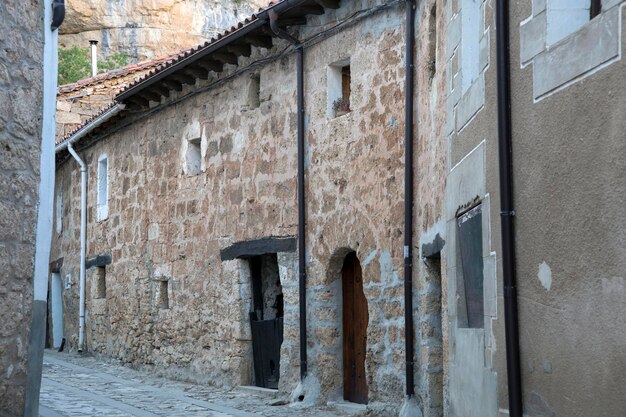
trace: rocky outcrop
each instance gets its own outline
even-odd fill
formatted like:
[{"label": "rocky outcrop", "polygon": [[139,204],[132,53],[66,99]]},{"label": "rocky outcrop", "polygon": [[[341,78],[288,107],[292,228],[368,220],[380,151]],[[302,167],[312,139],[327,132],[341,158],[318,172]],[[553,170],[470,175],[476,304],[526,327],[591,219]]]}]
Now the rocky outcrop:
[{"label": "rocky outcrop", "polygon": [[246,18],[268,2],[263,0],[67,0],[66,4],[67,10],[65,22],[60,29],[59,47],[87,47],[91,39],[99,41],[100,57],[105,58],[117,52],[123,52],[129,55],[131,62],[154,58],[207,41],[221,31]]}]

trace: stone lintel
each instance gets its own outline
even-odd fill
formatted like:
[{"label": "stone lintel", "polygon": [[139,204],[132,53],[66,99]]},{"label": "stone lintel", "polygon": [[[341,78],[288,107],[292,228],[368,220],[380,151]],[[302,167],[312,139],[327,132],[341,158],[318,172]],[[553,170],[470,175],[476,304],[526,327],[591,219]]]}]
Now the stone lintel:
[{"label": "stone lintel", "polygon": [[445,241],[438,232],[434,239],[431,243],[425,244],[422,245],[422,258],[439,258],[442,250],[445,244]]},{"label": "stone lintel", "polygon": [[220,251],[220,256],[222,261],[233,260],[237,258],[244,258],[271,253],[286,252],[296,252],[296,243],[297,241],[295,237],[269,237],[260,239],[238,242]]},{"label": "stone lintel", "polygon": [[96,267],[103,267],[112,263],[112,258],[110,254],[102,254],[94,257],[90,258],[85,261],[85,269],[89,269],[95,266]]}]

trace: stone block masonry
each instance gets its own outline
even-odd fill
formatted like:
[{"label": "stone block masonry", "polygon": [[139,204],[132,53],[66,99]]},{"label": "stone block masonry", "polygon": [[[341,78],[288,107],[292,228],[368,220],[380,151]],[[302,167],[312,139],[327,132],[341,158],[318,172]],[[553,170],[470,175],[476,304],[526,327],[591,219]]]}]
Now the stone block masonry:
[{"label": "stone block masonry", "polygon": [[35,244],[35,229],[39,196],[40,142],[42,127],[43,73],[43,52],[44,36],[42,23],[44,12],[43,2],[34,1],[26,3],[10,1],[0,3],[1,24],[3,33],[11,35],[0,37],[0,315],[2,319],[0,326],[0,416],[21,416],[24,410],[26,383],[29,330],[33,297],[33,279]]}]

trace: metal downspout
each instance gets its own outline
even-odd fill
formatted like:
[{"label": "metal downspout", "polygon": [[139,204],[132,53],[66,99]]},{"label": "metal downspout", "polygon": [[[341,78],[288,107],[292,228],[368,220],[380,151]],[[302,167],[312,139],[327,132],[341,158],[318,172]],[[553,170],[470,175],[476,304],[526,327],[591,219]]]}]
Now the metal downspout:
[{"label": "metal downspout", "polygon": [[73,148],[71,142],[67,146],[68,151],[74,158],[80,166],[81,174],[81,211],[80,242],[80,272],[79,295],[79,332],[78,351],[82,352],[84,348],[85,308],[85,278],[86,244],[86,209],[87,187],[87,169],[86,165]]},{"label": "metal downspout", "polygon": [[413,307],[412,253],[413,223],[413,106],[414,84],[414,33],[415,5],[414,0],[406,0],[406,46],[405,69],[406,77],[405,100],[405,173],[404,190],[405,194],[404,211],[404,278],[405,310],[405,341],[406,363],[406,394],[409,398],[414,396],[414,340]]},{"label": "metal downspout", "polygon": [[511,118],[510,52],[509,47],[509,9],[507,0],[498,0],[496,6],[497,70],[498,128],[499,173],[500,191],[502,248],[503,284],[505,319],[507,376],[509,399],[509,411],[511,417],[522,417],[523,412],[520,358],[516,277],[515,237],[513,195],[512,139]]},{"label": "metal downspout", "polygon": [[275,10],[270,9],[268,12],[270,19],[270,25],[274,33],[281,38],[286,40],[294,45],[296,49],[297,93],[297,165],[298,223],[298,245],[299,267],[299,307],[300,329],[300,374],[301,380],[304,380],[307,374],[307,347],[306,296],[306,256],[305,227],[306,215],[305,217],[304,158],[304,93],[303,86],[304,48],[301,42],[279,27],[277,21],[278,15]]}]

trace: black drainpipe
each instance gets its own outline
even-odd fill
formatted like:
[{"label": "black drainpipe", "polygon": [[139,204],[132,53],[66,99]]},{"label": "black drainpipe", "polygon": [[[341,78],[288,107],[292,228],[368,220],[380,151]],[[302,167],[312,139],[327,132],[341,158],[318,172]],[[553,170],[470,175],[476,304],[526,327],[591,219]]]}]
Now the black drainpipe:
[{"label": "black drainpipe", "polygon": [[413,303],[412,256],[413,216],[413,112],[414,78],[413,74],[414,66],[414,31],[415,9],[414,0],[406,0],[406,54],[405,70],[406,76],[405,99],[405,175],[404,190],[405,194],[404,215],[404,282],[405,304],[405,340],[406,362],[406,394],[410,399],[414,394],[414,360]]},{"label": "black drainpipe", "polygon": [[523,417],[521,378],[516,277],[515,241],[513,195],[512,144],[511,117],[510,55],[509,46],[509,12],[507,0],[498,0],[496,6],[497,71],[499,172],[501,217],[502,251],[506,348],[507,376],[509,399],[509,411],[511,417]]},{"label": "black drainpipe", "polygon": [[304,47],[300,41],[279,27],[277,22],[278,16],[277,12],[271,9],[268,12],[270,19],[270,26],[274,33],[281,38],[286,40],[293,44],[296,49],[297,77],[297,149],[298,165],[297,180],[298,188],[297,192],[298,196],[298,243],[299,265],[299,304],[300,326],[300,371],[301,381],[307,376],[307,354],[306,309],[306,270],[305,223],[304,160],[304,98],[303,81]]}]

